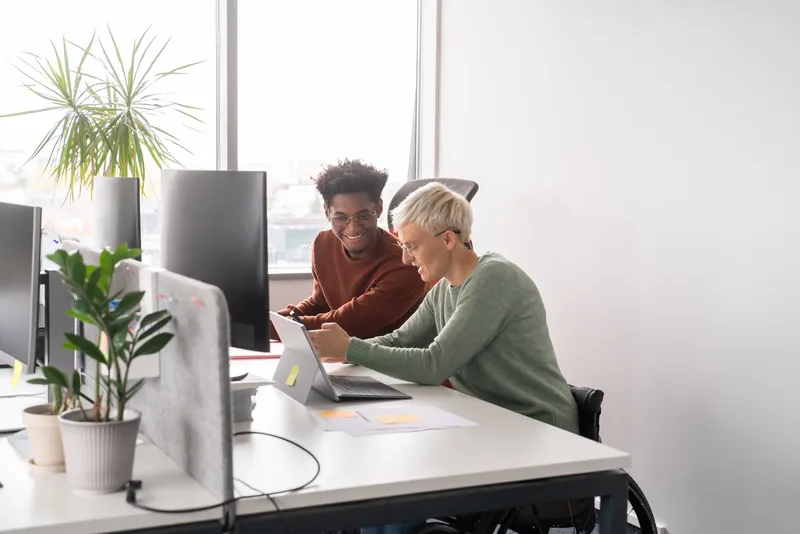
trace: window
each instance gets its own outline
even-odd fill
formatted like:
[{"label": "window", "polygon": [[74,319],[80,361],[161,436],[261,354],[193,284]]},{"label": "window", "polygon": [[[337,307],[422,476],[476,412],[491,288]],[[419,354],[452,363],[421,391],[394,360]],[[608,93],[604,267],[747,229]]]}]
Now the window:
[{"label": "window", "polygon": [[[148,35],[158,36],[156,43],[170,42],[156,65],[164,70],[197,61],[204,62],[191,68],[186,75],[164,78],[159,84],[158,92],[169,93],[176,101],[201,108],[194,112],[203,124],[188,120],[165,120],[158,125],[175,136],[190,153],[174,150],[175,157],[186,168],[214,169],[216,165],[216,0],[193,0],[189,17],[186,2],[167,0],[141,0],[133,9],[127,4],[97,0],[31,0],[14,4],[8,16],[0,17],[0,81],[0,115],[45,107],[42,100],[21,87],[22,75],[13,67],[24,53],[29,52],[52,59],[51,39],[60,48],[62,36],[75,43],[86,46],[94,32],[109,45],[108,26],[113,33],[124,56],[128,58],[134,39],[151,26]],[[29,157],[48,130],[61,116],[48,113],[0,119],[0,200],[42,206],[45,227],[64,237],[74,237],[90,242],[92,233],[92,209],[88,193],[74,201],[66,201],[66,188],[54,189],[53,182],[45,168],[48,151],[26,164]],[[157,264],[160,226],[159,205],[159,169],[151,164],[147,169],[146,197],[142,201],[142,235],[145,261]],[[68,47],[73,70],[80,56],[78,49]]]},{"label": "window", "polygon": [[[329,226],[311,179],[325,165],[346,158],[359,158],[389,171],[390,178],[384,193],[385,205],[410,175],[414,128],[417,64],[417,2],[410,0],[196,0],[190,2],[174,0],[143,0],[135,6],[100,0],[32,0],[15,4],[12,16],[0,18],[0,86],[0,115],[44,107],[42,101],[21,86],[22,76],[13,66],[26,51],[52,58],[51,40],[59,46],[62,36],[78,44],[86,44],[94,32],[107,43],[109,25],[124,55],[129,54],[135,38],[151,27],[150,34],[171,42],[157,64],[165,69],[202,60],[185,75],[162,80],[159,90],[180,102],[198,107],[202,124],[186,127],[190,120],[166,120],[157,125],[174,135],[189,152],[175,151],[182,168],[215,169],[217,164],[217,38],[229,39],[224,29],[217,31],[217,9],[230,3],[239,13],[235,38],[238,45],[238,94],[227,96],[238,99],[238,169],[262,170],[268,173],[270,271],[308,269],[311,243],[318,231]],[[55,188],[46,166],[48,151],[26,164],[29,157],[59,116],[43,113],[0,119],[0,200],[42,206],[46,227],[63,238],[77,238],[91,243],[93,211],[89,194],[70,202],[63,187]],[[143,260],[157,266],[160,261],[160,170],[151,164],[148,168],[146,196],[142,201]]]},{"label": "window", "polygon": [[318,174],[323,166],[343,158],[360,159],[389,171],[389,182],[384,192],[385,206],[408,177],[415,108],[417,37],[417,3],[410,0],[346,0],[238,0],[238,169],[267,171],[268,179],[270,270],[309,267],[310,246],[316,233],[328,226],[319,197],[310,178]]}]

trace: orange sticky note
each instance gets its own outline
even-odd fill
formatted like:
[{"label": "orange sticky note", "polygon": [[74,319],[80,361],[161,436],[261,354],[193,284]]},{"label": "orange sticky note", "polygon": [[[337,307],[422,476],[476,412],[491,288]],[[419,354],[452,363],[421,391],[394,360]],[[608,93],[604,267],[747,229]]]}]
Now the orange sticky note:
[{"label": "orange sticky note", "polygon": [[18,384],[22,374],[23,370],[23,365],[20,361],[15,361],[13,371],[11,382],[11,387],[16,388]]},{"label": "orange sticky note", "polygon": [[337,418],[354,418],[359,416],[355,411],[345,410],[325,410],[318,413],[323,417],[328,419]]},{"label": "orange sticky note", "polygon": [[382,415],[377,418],[382,423],[387,424],[408,423],[413,422],[417,422],[420,420],[417,416],[409,414],[394,414],[390,415]]},{"label": "orange sticky note", "polygon": [[286,385],[290,386],[294,386],[298,375],[300,370],[300,365],[293,365],[289,374],[286,380]]}]

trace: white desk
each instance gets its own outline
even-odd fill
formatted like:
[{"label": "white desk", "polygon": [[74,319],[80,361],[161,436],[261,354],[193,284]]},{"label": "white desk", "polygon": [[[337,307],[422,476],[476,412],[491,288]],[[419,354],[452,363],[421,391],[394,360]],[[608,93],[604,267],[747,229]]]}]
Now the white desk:
[{"label": "white desk", "polygon": [[[289,521],[291,511],[297,511],[297,518],[306,517],[303,528],[311,530],[318,527],[307,519],[313,510],[335,512],[335,505],[426,494],[431,496],[430,507],[417,507],[420,513],[436,509],[435,497],[456,499],[458,491],[492,502],[490,488],[517,483],[550,479],[583,483],[590,493],[575,496],[602,495],[593,479],[571,476],[607,472],[613,479],[613,471],[629,467],[630,459],[627,454],[443,387],[427,387],[404,383],[357,366],[329,366],[333,372],[352,375],[367,374],[393,385],[412,396],[413,400],[389,401],[393,407],[412,402],[432,405],[478,423],[475,427],[354,438],[343,432],[325,432],[319,428],[309,412],[343,405],[317,396],[308,408],[294,401],[273,387],[261,388],[257,396],[253,422],[236,428],[270,432],[298,442],[315,454],[323,467],[314,486],[301,491],[276,497],[283,519],[277,521],[274,507],[265,499],[246,500],[237,504],[237,523],[241,532]],[[234,441],[234,472],[236,477],[267,493],[297,486],[310,478],[314,471],[313,461],[292,445],[264,436],[237,436]],[[371,516],[385,520],[413,519],[408,512],[385,504]],[[271,377],[277,361],[237,362],[263,377]],[[486,495],[463,492],[467,488],[487,488]],[[559,495],[558,482],[552,482],[550,495]],[[442,510],[439,514],[464,512]],[[323,513],[320,521],[333,516]],[[623,480],[623,490],[627,491],[627,480]],[[350,528],[332,524],[330,528]]]},{"label": "white desk", "polygon": [[[298,404],[271,386],[260,388],[253,422],[236,428],[266,431],[299,442],[315,454],[323,467],[315,484],[302,491],[276,497],[280,512],[264,497],[237,503],[237,533],[262,532],[271,528],[302,534],[443,515],[460,514],[520,506],[536,502],[602,495],[600,533],[625,533],[627,477],[620,469],[630,466],[629,455],[442,387],[426,387],[403,383],[354,366],[330,366],[336,373],[373,375],[412,395],[412,401],[390,401],[394,407],[406,402],[433,405],[478,423],[475,427],[356,438],[341,432],[325,432],[318,427],[308,410],[341,406],[317,397],[309,407]],[[32,475],[4,439],[0,439],[0,520],[0,533],[85,534],[155,528],[160,532],[219,532],[220,509],[191,514],[167,515],[144,512],[127,505],[124,493],[91,497],[77,497],[68,489],[64,475]],[[234,476],[266,493],[297,486],[310,478],[315,469],[312,459],[289,444],[268,437],[255,435],[234,437]],[[161,508],[184,508],[216,504],[215,498],[151,444],[138,446],[134,476],[147,482],[138,495],[139,502]],[[272,377],[276,360],[236,362],[265,378]]]},{"label": "white desk", "polygon": [[[48,474],[32,473],[25,462],[9,444],[6,436],[0,435],[0,508],[0,533],[52,534],[85,534],[122,531],[191,523],[210,522],[209,527],[218,525],[214,531],[219,532],[219,523],[222,513],[220,508],[201,513],[172,515],[158,514],[141,511],[126,503],[124,492],[107,495],[86,497],[77,496],[70,491],[64,474]],[[181,508],[203,506],[218,503],[217,499],[154,446],[145,442],[137,446],[133,477],[147,481],[138,494],[139,502],[162,508]],[[16,390],[10,387],[11,369],[0,369],[0,395],[31,392],[32,387],[21,380]],[[0,399],[0,411],[18,410],[27,405],[46,403],[46,396],[21,398],[17,399]]]},{"label": "white desk", "polygon": [[[0,533],[51,534],[85,534],[123,531],[192,523],[210,522],[208,526],[217,525],[215,532],[219,532],[220,508],[199,513],[170,515],[145,512],[137,509],[126,503],[124,492],[97,496],[77,496],[68,488],[65,474],[33,474],[5,439],[0,439],[0,480],[4,487],[0,489]],[[137,501],[161,508],[184,508],[215,504],[218,500],[197,482],[179,468],[156,447],[147,442],[137,446],[133,477],[147,481],[145,485],[138,493]]]}]

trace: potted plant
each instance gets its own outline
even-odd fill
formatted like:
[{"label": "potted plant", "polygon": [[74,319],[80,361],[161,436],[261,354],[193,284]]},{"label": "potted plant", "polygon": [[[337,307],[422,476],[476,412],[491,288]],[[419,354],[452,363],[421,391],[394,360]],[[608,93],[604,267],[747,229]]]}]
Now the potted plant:
[{"label": "potted plant", "polygon": [[22,86],[44,101],[42,108],[1,115],[2,118],[42,113],[53,115],[55,120],[25,163],[47,153],[47,166],[57,185],[67,186],[67,198],[73,200],[88,190],[95,199],[95,240],[98,246],[115,248],[123,242],[139,247],[139,193],[146,194],[147,164],[151,161],[158,169],[179,162],[171,150],[177,148],[188,152],[168,129],[163,119],[189,119],[198,123],[203,122],[191,113],[198,108],[174,101],[163,91],[161,80],[183,74],[201,61],[163,70],[154,68],[170,40],[157,45],[157,36],[149,36],[149,28],[135,41],[130,51],[121,50],[109,27],[107,42],[93,36],[84,47],[62,38],[61,47],[51,42],[52,56],[44,57],[30,53],[22,54],[16,67],[22,77]]},{"label": "potted plant", "polygon": [[36,469],[51,472],[63,472],[65,467],[64,455],[58,417],[62,412],[79,407],[79,397],[73,394],[73,391],[80,391],[80,375],[76,370],[73,374],[71,383],[66,375],[56,368],[46,366],[43,370],[44,378],[35,378],[28,380],[30,384],[46,385],[50,386],[53,402],[29,407],[23,410],[23,422],[26,428],[31,449],[31,457],[30,462]]},{"label": "potted plant", "polygon": [[[82,335],[66,333],[66,348],[82,352],[96,363],[94,395],[91,406],[60,413],[59,418],[68,482],[74,490],[91,493],[107,493],[121,490],[131,477],[137,436],[141,414],[126,405],[143,385],[145,379],[129,380],[128,370],[137,357],[160,352],[169,342],[174,334],[160,331],[173,319],[168,311],[157,311],[142,317],[139,306],[145,292],[137,291],[121,294],[112,291],[115,269],[121,261],[139,256],[140,251],[122,244],[113,252],[106,249],[101,253],[98,266],[86,265],[80,252],[71,254],[61,249],[47,257],[58,265],[64,281],[74,298],[71,308],[65,312],[72,317],[96,328],[107,343],[96,342]],[[80,396],[81,384],[74,379],[67,387],[73,398]],[[43,367],[44,382],[56,384],[51,368]]]}]

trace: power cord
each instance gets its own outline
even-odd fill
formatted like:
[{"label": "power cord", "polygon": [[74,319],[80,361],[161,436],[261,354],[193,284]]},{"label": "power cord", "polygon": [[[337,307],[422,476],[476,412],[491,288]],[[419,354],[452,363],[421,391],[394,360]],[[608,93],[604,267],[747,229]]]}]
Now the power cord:
[{"label": "power cord", "polygon": [[182,514],[200,512],[222,507],[243,500],[263,497],[267,497],[280,514],[281,510],[273,496],[284,493],[298,491],[311,485],[318,477],[321,470],[320,462],[313,453],[303,446],[287,438],[266,432],[252,431],[241,431],[233,434],[234,437],[242,435],[261,435],[278,439],[297,447],[307,454],[315,462],[316,470],[312,478],[306,482],[293,488],[267,493],[256,488],[238,478],[233,479],[257,493],[253,495],[246,495],[233,498],[216,504],[198,507],[175,509],[161,509],[138,503],[136,499],[136,491],[142,488],[142,480],[131,480],[126,485],[126,502],[132,506],[145,511],[166,514]]},{"label": "power cord", "polygon": [[0,399],[18,398],[23,397],[33,397],[42,396],[46,394],[46,392],[39,392],[37,393],[21,393],[4,395],[0,395]]}]

